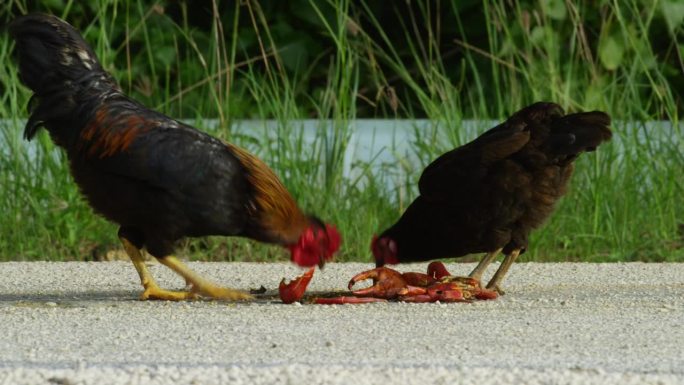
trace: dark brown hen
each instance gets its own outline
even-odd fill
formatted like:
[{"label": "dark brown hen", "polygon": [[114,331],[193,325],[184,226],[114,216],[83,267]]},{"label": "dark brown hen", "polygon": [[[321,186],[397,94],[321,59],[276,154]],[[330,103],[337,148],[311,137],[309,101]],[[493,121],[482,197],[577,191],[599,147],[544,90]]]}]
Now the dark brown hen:
[{"label": "dark brown hen", "polygon": [[487,286],[501,292],[500,283],[517,256],[526,249],[530,232],[541,225],[553,211],[555,203],[566,191],[566,187],[573,170],[573,162],[580,153],[594,150],[603,142],[611,139],[610,118],[606,113],[596,111],[565,115],[561,107],[553,103],[539,102],[522,109],[503,123],[489,130],[471,142],[446,153],[438,158],[425,169],[419,181],[419,195],[396,223],[372,241],[372,249],[377,265],[455,257],[482,252],[487,253],[470,275],[479,280],[487,267],[501,250],[507,256]]},{"label": "dark brown hen", "polygon": [[[175,242],[181,238],[209,235],[241,236],[284,246],[290,250],[292,261],[303,266],[322,264],[339,248],[340,237],[333,227],[303,213],[275,174],[259,159],[242,149],[214,138],[183,123],[151,110],[124,95],[112,77],[104,71],[92,50],[73,27],[54,16],[35,14],[17,18],[10,26],[10,32],[15,40],[22,82],[34,91],[32,110],[23,135],[30,140],[40,127],[45,127],[53,140],[66,151],[73,177],[94,210],[120,226],[119,237],[138,271],[144,288],[143,298],[168,299],[172,300],[192,298],[197,294],[230,300],[245,299],[248,295],[239,291],[217,286],[195,274],[171,254]],[[140,252],[143,247],[161,262],[183,277],[193,287],[190,292],[174,292],[159,288],[145,266]]]}]

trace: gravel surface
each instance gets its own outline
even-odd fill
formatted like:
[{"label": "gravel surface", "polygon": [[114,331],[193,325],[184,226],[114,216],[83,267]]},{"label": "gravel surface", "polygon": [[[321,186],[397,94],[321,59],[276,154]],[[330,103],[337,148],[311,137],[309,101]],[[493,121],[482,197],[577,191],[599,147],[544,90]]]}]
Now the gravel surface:
[{"label": "gravel surface", "polygon": [[[135,268],[128,262],[88,263],[0,262],[0,384],[236,384],[376,384],[384,382],[414,384],[684,384],[684,264],[578,264],[572,263],[550,264],[522,263],[514,265],[505,285],[508,294],[495,301],[450,304],[284,305],[274,301],[242,304],[208,301],[173,303],[136,300],[141,290]],[[245,289],[263,286],[273,293],[282,277],[292,278],[302,272],[289,264],[189,263],[197,271],[225,285]],[[367,264],[329,264],[323,272],[316,272],[309,291],[343,289],[351,276],[371,266]],[[162,287],[181,288],[184,283],[165,267],[154,264],[150,268]],[[468,274],[473,264],[451,264],[447,266],[453,274]],[[400,266],[402,271],[424,271],[426,264]]]}]

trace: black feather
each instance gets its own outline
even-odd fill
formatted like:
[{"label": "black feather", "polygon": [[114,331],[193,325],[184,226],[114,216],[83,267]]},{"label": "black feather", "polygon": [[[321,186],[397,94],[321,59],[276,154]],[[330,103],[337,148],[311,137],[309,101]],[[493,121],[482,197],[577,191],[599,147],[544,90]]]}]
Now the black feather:
[{"label": "black feather", "polygon": [[[108,91],[119,91],[117,84],[102,68],[94,52],[72,26],[57,17],[43,14],[32,14],[16,18],[9,26],[9,31],[16,43],[15,49],[19,66],[20,80],[35,93],[30,104],[31,114],[25,128],[24,137],[30,140],[46,122],[69,120],[83,111],[92,110],[95,103]],[[66,144],[74,139],[74,132],[63,132],[47,127],[54,140],[59,144]]]},{"label": "black feather", "polygon": [[425,169],[419,181],[420,194],[394,225],[381,233],[380,238],[388,237],[394,240],[398,251],[396,257],[401,262],[420,261],[461,256],[472,253],[489,252],[502,248],[504,253],[517,249],[526,250],[529,232],[541,225],[552,212],[556,201],[564,194],[573,169],[572,161],[582,152],[590,151],[611,138],[610,117],[602,112],[590,112],[565,115],[561,107],[552,103],[536,103],[517,112],[503,123],[489,130],[471,142],[442,155]]}]

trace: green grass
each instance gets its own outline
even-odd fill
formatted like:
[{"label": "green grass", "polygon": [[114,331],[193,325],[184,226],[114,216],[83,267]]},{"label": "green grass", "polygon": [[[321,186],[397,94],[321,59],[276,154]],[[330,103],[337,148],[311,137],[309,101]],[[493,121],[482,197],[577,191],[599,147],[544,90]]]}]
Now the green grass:
[{"label": "green grass", "polygon": [[[481,15],[485,22],[476,25],[465,17],[462,2],[418,2],[410,10],[395,6],[396,27],[391,32],[372,1],[299,1],[318,33],[309,39],[325,41],[324,49],[305,60],[306,38],[282,41],[282,36],[299,35],[274,19],[271,2],[231,2],[205,33],[191,25],[188,6],[178,5],[181,18],[175,21],[150,1],[100,0],[89,8],[72,1],[55,2],[52,11],[79,26],[103,62],[127,92],[149,106],[174,116],[197,121],[197,126],[258,153],[279,174],[304,209],[338,225],[345,239],[338,261],[368,261],[370,236],[395,221],[417,192],[415,184],[423,166],[443,152],[473,138],[458,129],[464,119],[497,120],[535,100],[552,100],[571,110],[604,109],[614,117],[614,141],[579,159],[569,192],[545,226],[533,234],[525,260],[552,261],[684,261],[684,135],[680,122],[683,95],[676,70],[684,72],[682,38],[684,27],[676,3],[634,0],[605,2],[598,13],[594,2],[532,1],[516,3],[485,1]],[[19,84],[7,34],[1,34],[0,43],[0,102],[0,117],[9,123],[0,127],[4,147],[0,147],[0,260],[78,260],[95,258],[117,247],[116,228],[91,212],[69,175],[65,157],[55,148],[44,131],[29,145],[21,139],[29,92]],[[350,138],[349,122],[361,117],[426,118],[435,122],[435,130],[417,131],[412,145],[423,164],[383,164],[388,173],[409,173],[391,190],[369,172],[369,164],[354,164],[362,177],[351,181],[342,178],[342,157]],[[184,242],[178,253],[195,259],[267,261],[287,259],[281,249],[238,239],[213,237]],[[230,121],[245,118],[266,118],[278,121],[277,135],[271,137],[235,135],[230,129]],[[306,144],[294,119],[319,118],[322,126],[313,145]],[[16,0],[0,9],[2,23],[29,8],[25,0]],[[666,41],[654,46],[653,33],[667,24]],[[641,122],[665,119],[675,127],[671,130]],[[203,118],[219,118],[219,128],[201,127]],[[437,32],[449,28],[456,30],[453,36]]]}]

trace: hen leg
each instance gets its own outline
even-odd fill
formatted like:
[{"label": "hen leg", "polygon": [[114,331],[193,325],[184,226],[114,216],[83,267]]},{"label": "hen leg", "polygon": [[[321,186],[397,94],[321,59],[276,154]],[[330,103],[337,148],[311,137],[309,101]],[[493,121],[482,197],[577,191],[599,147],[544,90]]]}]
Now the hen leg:
[{"label": "hen leg", "polygon": [[476,279],[480,282],[484,272],[494,259],[501,251],[502,249],[500,248],[492,252],[487,253],[480,261],[474,269],[469,275],[469,277]]},{"label": "hen leg", "polygon": [[180,291],[172,291],[161,289],[151,275],[138,248],[132,244],[129,240],[121,236],[120,239],[126,252],[134,265],[139,275],[145,291],[141,295],[141,299],[145,300],[149,299],[162,300],[169,300],[176,301],[180,300],[193,299],[197,297],[196,293]]},{"label": "hen leg", "polygon": [[254,297],[244,292],[237,290],[218,286],[212,282],[203,278],[193,271],[174,256],[167,256],[158,259],[161,263],[168,267],[178,274],[182,276],[186,281],[192,285],[191,293],[197,293],[201,295],[218,299],[222,299],[234,301],[243,300],[248,300]]},{"label": "hen leg", "polygon": [[503,261],[494,275],[487,285],[487,289],[495,290],[502,295],[506,293],[500,288],[500,284],[507,273],[510,267],[514,262],[520,253],[520,249],[514,249],[510,254],[506,255]]}]

